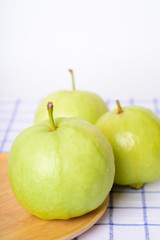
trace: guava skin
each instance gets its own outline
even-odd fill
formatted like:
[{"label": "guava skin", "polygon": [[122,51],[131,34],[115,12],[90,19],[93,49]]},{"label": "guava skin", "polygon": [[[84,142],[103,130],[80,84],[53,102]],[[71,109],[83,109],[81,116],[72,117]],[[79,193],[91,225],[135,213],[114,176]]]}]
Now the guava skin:
[{"label": "guava skin", "polygon": [[114,179],[115,166],[114,165],[114,157],[112,147],[100,131],[95,127],[84,120],[73,118],[59,118],[54,119],[56,127],[55,131],[49,131],[49,121],[47,120],[41,123],[33,126],[20,133],[13,144],[10,152],[8,165],[9,173],[9,177],[14,194],[21,205],[30,212],[40,218],[49,220],[56,219],[67,219],[82,215],[98,207],[104,201],[112,186]]},{"label": "guava skin", "polygon": [[112,112],[106,113],[97,121],[96,126],[100,131],[104,134],[111,144],[113,149],[115,160],[115,167],[116,167],[114,184],[123,185],[130,185],[136,188],[142,187],[144,183],[150,182],[155,180],[160,177],[160,120],[153,112],[148,109],[142,107],[134,106],[123,107],[123,112],[118,114],[117,109]]},{"label": "guava skin", "polygon": [[109,110],[106,104],[97,94],[90,92],[84,91],[74,90],[72,91],[58,91],[53,93],[49,95],[45,98],[43,99],[38,108],[35,115],[34,123],[39,123],[43,121],[44,120],[48,119],[48,115],[46,110],[46,106],[48,102],[54,102],[54,117],[76,117],[84,119],[89,122],[93,124],[97,121],[99,117]]}]

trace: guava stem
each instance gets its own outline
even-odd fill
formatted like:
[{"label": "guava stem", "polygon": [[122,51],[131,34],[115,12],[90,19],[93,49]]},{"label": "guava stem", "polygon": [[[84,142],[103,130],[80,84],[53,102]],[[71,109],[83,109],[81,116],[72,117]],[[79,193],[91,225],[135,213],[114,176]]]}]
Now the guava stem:
[{"label": "guava stem", "polygon": [[75,83],[73,71],[72,69],[69,69],[70,74],[71,72],[72,82],[72,89],[74,92],[75,88]]},{"label": "guava stem", "polygon": [[50,124],[50,131],[54,131],[56,128],[53,117],[53,102],[48,102],[47,107],[48,113]]},{"label": "guava stem", "polygon": [[123,111],[123,110],[120,104],[119,100],[116,100],[117,105],[118,109],[118,114],[122,113]]}]

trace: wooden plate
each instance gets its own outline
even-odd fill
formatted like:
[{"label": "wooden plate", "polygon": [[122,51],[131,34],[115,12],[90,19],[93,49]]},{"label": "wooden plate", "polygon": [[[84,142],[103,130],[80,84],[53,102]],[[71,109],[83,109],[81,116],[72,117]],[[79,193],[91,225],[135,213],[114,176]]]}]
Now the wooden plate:
[{"label": "wooden plate", "polygon": [[48,221],[42,220],[32,215],[24,209],[22,207],[17,201],[12,192],[8,178],[7,170],[7,166],[8,154],[0,154],[0,240],[54,240],[63,240],[72,239],[77,236],[84,232],[94,225],[104,213],[109,201],[109,195],[100,207],[95,210],[80,217],[69,219],[71,220],[58,220]]}]

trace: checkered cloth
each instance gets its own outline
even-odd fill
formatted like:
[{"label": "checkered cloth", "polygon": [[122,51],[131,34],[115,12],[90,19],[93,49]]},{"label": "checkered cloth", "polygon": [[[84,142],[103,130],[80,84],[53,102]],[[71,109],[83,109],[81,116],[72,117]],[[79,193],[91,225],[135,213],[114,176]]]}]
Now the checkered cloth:
[{"label": "checkered cloth", "polygon": [[[114,186],[110,194],[110,203],[108,208],[102,218],[89,230],[75,239],[78,240],[160,240],[160,179],[159,179],[151,183],[147,184],[140,190],[135,190],[128,187],[124,187]],[[26,101],[18,99],[16,100],[0,100],[0,152],[9,152],[12,144],[16,136],[24,129],[32,125],[35,111],[40,101]],[[153,110],[156,114],[160,116],[160,99],[138,100],[130,99],[128,100],[121,100],[121,105],[123,106],[131,104],[144,106]],[[115,101],[111,100],[107,100],[107,103],[111,111],[116,107]]]}]

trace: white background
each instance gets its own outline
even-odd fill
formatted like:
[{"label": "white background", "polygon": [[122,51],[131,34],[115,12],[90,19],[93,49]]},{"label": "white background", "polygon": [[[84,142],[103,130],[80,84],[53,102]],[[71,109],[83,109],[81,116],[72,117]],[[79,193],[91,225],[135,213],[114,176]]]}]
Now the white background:
[{"label": "white background", "polygon": [[65,1],[55,0],[0,0],[0,98],[15,98],[38,99],[46,95],[51,92],[62,89],[71,89],[71,79],[67,68],[73,68],[74,70],[77,89],[94,91],[99,94],[105,99],[112,98],[121,99],[133,97],[137,99],[159,97],[160,75],[160,0],[116,0],[112,1],[100,0],[69,0]]}]

